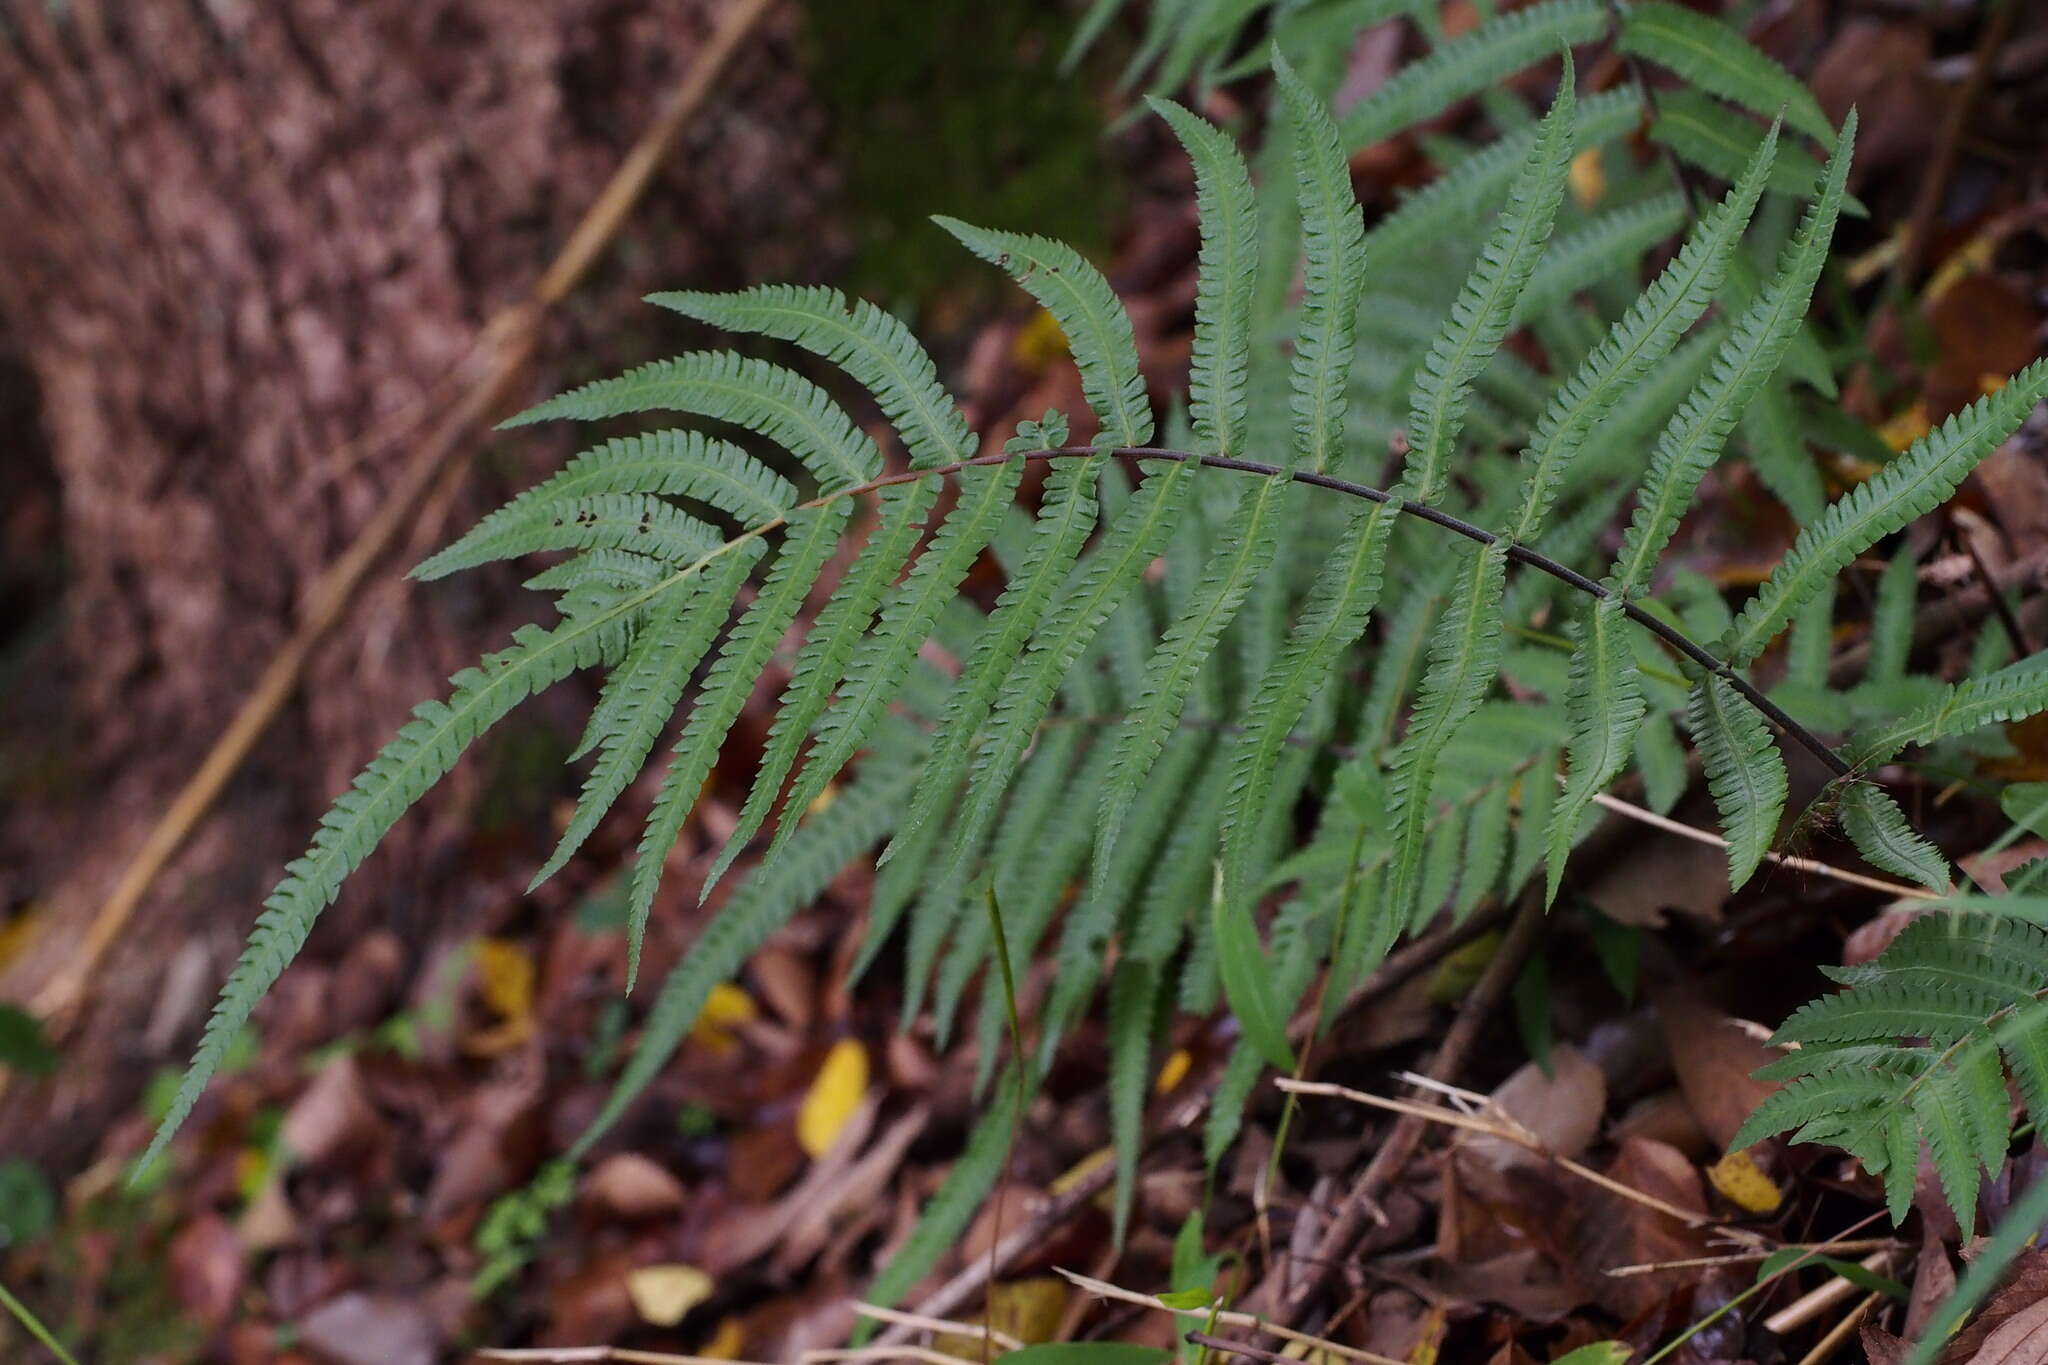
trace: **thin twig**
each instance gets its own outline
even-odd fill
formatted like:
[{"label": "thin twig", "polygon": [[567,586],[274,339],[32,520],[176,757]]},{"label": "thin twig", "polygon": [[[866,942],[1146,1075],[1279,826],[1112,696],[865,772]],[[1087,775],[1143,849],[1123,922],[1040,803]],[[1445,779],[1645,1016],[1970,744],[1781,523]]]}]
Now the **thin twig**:
[{"label": "thin twig", "polygon": [[1899,1244],[1892,1238],[1872,1238],[1840,1243],[1789,1243],[1760,1247],[1721,1255],[1628,1265],[1606,1269],[1603,1273],[1612,1279],[1684,1269],[1701,1269],[1749,1263],[1764,1260],[1784,1250],[1823,1251],[1839,1254],[1850,1254],[1882,1249],[1897,1249]]},{"label": "thin twig", "polygon": [[820,1348],[803,1351],[798,1358],[800,1365],[825,1365],[829,1362],[856,1361],[888,1361],[910,1359],[923,1362],[927,1365],[978,1365],[972,1361],[927,1347],[905,1344],[877,1345],[852,1348]]},{"label": "thin twig", "polygon": [[600,1365],[604,1362],[620,1362],[624,1365],[753,1365],[749,1362],[693,1355],[659,1352],[599,1345],[589,1346],[533,1348],[483,1348],[474,1352],[475,1358],[488,1361],[529,1362],[535,1365]]},{"label": "thin twig", "polygon": [[1016,1349],[1025,1344],[1017,1338],[988,1324],[962,1322],[893,1309],[861,1301],[855,1301],[852,1306],[858,1315],[878,1321],[936,1333],[946,1333],[987,1339],[1006,1350]]},{"label": "thin twig", "polygon": [[1339,1098],[1429,1122],[1462,1129],[1509,1142],[1560,1166],[1564,1170],[1620,1196],[1693,1227],[1711,1226],[1715,1221],[1701,1213],[1679,1207],[1634,1188],[1550,1150],[1537,1137],[1511,1122],[1498,1124],[1451,1109],[1378,1096],[1332,1083],[1299,1081],[1283,1078],[1275,1080],[1276,1087],[1291,1093]]},{"label": "thin twig", "polygon": [[1837,1323],[1800,1360],[1798,1365],[1820,1365],[1835,1353],[1856,1329],[1861,1322],[1886,1295],[1873,1291],[1850,1313]]},{"label": "thin twig", "polygon": [[1269,1363],[1269,1365],[1298,1365],[1299,1357],[1291,1357],[1246,1343],[1233,1341],[1198,1331],[1190,1331],[1184,1335],[1183,1340],[1191,1344],[1224,1353]]},{"label": "thin twig", "polygon": [[1056,1273],[1086,1292],[1102,1297],[1187,1317],[1201,1318],[1209,1324],[1258,1330],[1312,1349],[1326,1351],[1345,1359],[1364,1362],[1368,1365],[1403,1365],[1391,1358],[1310,1335],[1241,1311],[1216,1309],[1211,1307],[1183,1308],[1166,1303],[1157,1297],[1128,1290],[1114,1284],[1056,1267]]},{"label": "thin twig", "polygon": [[[1791,870],[1800,871],[1883,892],[1896,898],[1941,900],[1943,895],[1923,887],[1886,880],[1797,855],[1765,852],[1765,860]],[[1729,845],[1722,836],[1678,821],[1604,793],[1596,793],[1593,799],[1603,807],[1625,818],[1695,842],[1725,848]]]},{"label": "thin twig", "polygon": [[163,868],[206,814],[294,692],[316,648],[347,611],[361,586],[417,513],[424,496],[458,452],[463,440],[495,410],[534,351],[542,319],[586,274],[641,197],[666,153],[773,0],[735,0],[656,118],[612,176],[527,297],[501,310],[487,322],[472,350],[445,382],[461,389],[391,486],[376,514],[308,592],[299,625],[270,661],[221,736],[154,826],[94,918],[80,946],[34,1001],[35,1012],[45,1020],[64,1022],[77,1007],[99,963]]},{"label": "thin twig", "polygon": [[[1857,1285],[1845,1277],[1836,1275],[1765,1319],[1763,1324],[1768,1330],[1781,1337],[1801,1328],[1856,1291]],[[1893,1251],[1885,1247],[1865,1257],[1859,1263],[1864,1270],[1878,1273],[1889,1267]]]}]

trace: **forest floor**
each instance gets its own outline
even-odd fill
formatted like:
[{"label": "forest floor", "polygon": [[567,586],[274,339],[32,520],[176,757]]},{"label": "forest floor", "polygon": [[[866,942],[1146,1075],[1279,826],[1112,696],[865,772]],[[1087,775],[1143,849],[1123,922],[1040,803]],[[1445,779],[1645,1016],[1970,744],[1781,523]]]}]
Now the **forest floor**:
[{"label": "forest floor", "polygon": [[[862,1287],[906,1233],[983,1109],[971,1049],[896,1029],[901,987],[885,964],[848,989],[873,869],[852,867],[714,996],[686,1046],[580,1176],[570,1209],[530,1243],[486,1222],[489,1210],[583,1130],[632,1044],[645,999],[623,999],[623,865],[657,770],[561,878],[527,895],[526,876],[571,809],[553,762],[581,723],[566,704],[543,708],[491,752],[504,810],[444,839],[467,903],[420,939],[376,927],[292,965],[166,1167],[140,1188],[124,1181],[177,1076],[165,1069],[107,1131],[81,1134],[65,1169],[0,1160],[0,1278],[85,1359],[425,1365],[483,1347],[615,1347],[704,1358],[781,1362],[846,1340]],[[1728,1140],[1764,1092],[1768,1026],[1826,987],[1821,968],[1871,960],[1914,912],[1910,897],[1828,871],[1859,866],[1846,846],[1820,836],[1731,896],[1721,848],[1615,811],[1576,864],[1570,907],[1546,919],[1503,906],[1435,927],[1391,958],[1313,1051],[1311,1094],[1260,1086],[1236,1147],[1209,1173],[1199,1123],[1235,1032],[1226,1018],[1188,1024],[1159,1056],[1134,1222],[1119,1248],[1102,1198],[1110,1139],[1100,1021],[1076,1029],[1019,1127],[1000,1192],[909,1304],[1025,1342],[1091,1337],[1160,1346],[1232,1324],[1182,1319],[1149,1295],[1168,1286],[1183,1222],[1200,1205],[1222,1282],[1315,1276],[1326,1308],[1306,1358],[1529,1365],[1610,1337],[1680,1364],[1894,1360],[1953,1287],[1971,1247],[1930,1181],[1901,1231],[1869,1174],[1831,1150],[1775,1142],[1726,1158]],[[1805,71],[1831,115],[1859,103],[1865,123],[1854,190],[1871,214],[1845,231],[1848,272],[1881,279],[1915,249],[1924,263],[1868,341],[1874,363],[1844,395],[1852,414],[1902,444],[2042,352],[2048,309],[2048,16],[2029,10],[1960,119],[1946,117],[1973,65],[1979,24],[1956,8],[1863,4],[1823,24],[1818,6],[1792,6],[1760,43],[1820,53]],[[1951,655],[1983,572],[2037,587],[2048,564],[2048,432],[2029,429],[1986,464],[1947,516],[1922,527],[1925,649]],[[1143,130],[1120,132],[1115,157],[1133,176],[1107,272],[1130,304],[1149,376],[1166,389],[1187,366],[1196,236],[1186,172]],[[989,294],[938,285],[925,309],[954,339],[956,386],[989,447],[1047,408],[1080,405],[1074,375],[1038,317]],[[671,864],[641,975],[658,982],[722,899],[696,894],[737,815],[780,679],[757,691]],[[1721,477],[1686,528],[1687,564],[1730,590],[1755,583],[1795,530],[1753,480]],[[2048,1250],[2034,1249],[1942,1360],[1947,1365],[2048,1360]],[[1981,849],[1997,827],[1982,802],[1932,785],[1901,795],[1950,850]],[[1353,162],[1370,214],[1433,171],[1421,144],[1404,136]],[[2048,1144],[2035,1137],[1985,1192],[1989,1219],[2048,1169]],[[1312,1264],[1321,1231],[1362,1208],[1372,1225],[1354,1261]],[[2048,727],[2025,725],[2001,774],[2048,780]],[[919,1337],[930,1359],[983,1357],[966,1326]],[[2036,840],[1964,862],[1985,881],[2045,847]],[[9,1058],[16,1085],[56,1085],[25,1042]],[[34,1360],[36,1349],[0,1315],[0,1355]],[[2023,608],[2008,624],[2029,653],[2048,621]],[[1955,165],[1931,202],[1919,190],[1947,149]],[[205,991],[174,958],[159,989]],[[1051,964],[1017,983],[1026,1020]],[[1772,1251],[1823,1244],[1823,1253],[1785,1270]],[[989,1294],[985,1273],[997,1242],[1016,1243]],[[1710,830],[1709,808],[1687,801],[1674,820]]]}]

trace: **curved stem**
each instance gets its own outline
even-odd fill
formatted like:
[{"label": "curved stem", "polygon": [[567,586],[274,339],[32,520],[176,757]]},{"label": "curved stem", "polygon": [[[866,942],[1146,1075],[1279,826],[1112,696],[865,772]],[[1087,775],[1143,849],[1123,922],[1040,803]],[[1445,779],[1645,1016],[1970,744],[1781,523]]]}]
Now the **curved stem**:
[{"label": "curved stem", "polygon": [[[1232,457],[1214,456],[1156,447],[1116,447],[1070,446],[1025,452],[981,454],[957,463],[903,471],[814,498],[802,506],[810,507],[900,483],[951,474],[969,467],[1001,464],[1013,459],[1036,461],[1104,454],[1132,460],[1188,463],[1292,481],[1386,505],[1482,545],[1501,544],[1503,537],[1432,506],[1410,502],[1382,489],[1321,473]],[[1759,691],[1742,673],[1660,618],[1624,597],[1621,602],[1622,613],[1699,667],[1723,679],[1785,735],[1815,756],[1836,778],[1852,775],[1853,767],[1832,748]],[[1562,563],[1524,545],[1509,542],[1505,548],[1508,559],[1526,565],[1598,600],[1616,597],[1611,589]]]}]

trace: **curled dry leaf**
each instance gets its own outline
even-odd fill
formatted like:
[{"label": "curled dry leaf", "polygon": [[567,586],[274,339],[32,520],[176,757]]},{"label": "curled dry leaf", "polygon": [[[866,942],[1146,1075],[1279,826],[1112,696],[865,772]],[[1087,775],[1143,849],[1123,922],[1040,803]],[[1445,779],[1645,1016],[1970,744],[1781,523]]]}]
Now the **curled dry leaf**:
[{"label": "curled dry leaf", "polygon": [[685,1191],[681,1183],[669,1172],[651,1159],[637,1153],[620,1153],[606,1158],[590,1172],[583,1184],[583,1199],[594,1209],[627,1220],[652,1218],[677,1212],[684,1206]]}]

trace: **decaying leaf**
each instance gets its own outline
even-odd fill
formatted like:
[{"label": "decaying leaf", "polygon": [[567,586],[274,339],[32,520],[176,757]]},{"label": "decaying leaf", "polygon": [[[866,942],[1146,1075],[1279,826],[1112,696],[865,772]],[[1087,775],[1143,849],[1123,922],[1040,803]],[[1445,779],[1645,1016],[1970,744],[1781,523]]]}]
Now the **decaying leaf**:
[{"label": "decaying leaf", "polygon": [[815,1160],[830,1151],[847,1121],[859,1105],[868,1085],[869,1065],[866,1050],[856,1039],[841,1039],[828,1051],[802,1102],[797,1119],[797,1137],[804,1151]]}]

